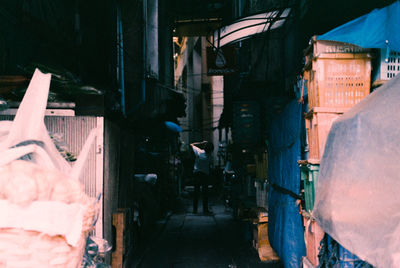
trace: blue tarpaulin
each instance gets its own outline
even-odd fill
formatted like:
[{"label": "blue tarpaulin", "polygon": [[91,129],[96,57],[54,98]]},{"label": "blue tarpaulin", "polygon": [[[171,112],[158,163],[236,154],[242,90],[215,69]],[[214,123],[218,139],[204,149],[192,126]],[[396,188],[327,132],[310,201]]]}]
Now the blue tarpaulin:
[{"label": "blue tarpaulin", "polygon": [[271,245],[281,258],[285,267],[300,267],[301,257],[305,255],[304,231],[303,231],[301,215],[299,213],[299,206],[295,203],[300,192],[300,173],[297,161],[300,160],[301,152],[301,123],[302,105],[295,100],[285,106],[285,108],[280,114],[276,115],[270,126],[269,149],[269,175],[271,186],[269,196],[269,237]]},{"label": "blue tarpaulin", "polygon": [[168,130],[170,130],[174,132],[178,132],[176,133],[182,132],[182,128],[180,126],[173,122],[167,121],[164,122],[164,123]]},{"label": "blue tarpaulin", "polygon": [[366,48],[390,48],[391,50],[400,51],[400,0],[391,5],[380,9],[376,9],[369,13],[334,29],[316,38],[319,40],[327,40],[336,41],[354,44]]}]

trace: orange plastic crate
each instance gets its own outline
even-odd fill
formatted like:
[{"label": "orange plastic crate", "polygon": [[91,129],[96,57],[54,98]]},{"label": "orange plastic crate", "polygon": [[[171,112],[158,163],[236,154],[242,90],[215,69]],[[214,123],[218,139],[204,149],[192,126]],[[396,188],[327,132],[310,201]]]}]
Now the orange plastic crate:
[{"label": "orange plastic crate", "polygon": [[310,109],[314,107],[324,107],[347,108],[351,107],[358,103],[370,93],[371,81],[371,55],[364,53],[360,54],[346,53],[323,53],[313,59],[310,77],[308,81],[309,97],[309,105]]},{"label": "orange plastic crate", "polygon": [[304,52],[305,55],[310,54],[314,55],[312,56],[317,56],[322,53],[367,53],[371,51],[371,49],[367,49],[353,44],[335,41],[327,40],[317,40],[318,36],[314,36],[309,40],[309,45]]},{"label": "orange plastic crate", "polygon": [[328,135],[333,122],[349,108],[338,108],[320,107],[316,107],[306,115],[306,124],[307,136],[309,151],[309,159],[319,160],[322,157],[326,141]]},{"label": "orange plastic crate", "polygon": [[317,224],[317,222],[311,219],[307,216],[304,216],[304,221],[305,231],[304,236],[305,234],[306,251],[307,259],[313,264],[311,265],[317,266],[319,263],[318,255],[320,250],[320,243],[323,238],[325,233],[324,232],[321,227]]},{"label": "orange plastic crate", "polygon": [[318,57],[320,54],[327,53],[367,53],[371,52],[371,49],[362,48],[353,44],[335,41],[327,40],[317,40],[317,36],[313,36],[309,42],[309,46],[304,50],[305,62],[306,66],[311,64],[314,57]]}]

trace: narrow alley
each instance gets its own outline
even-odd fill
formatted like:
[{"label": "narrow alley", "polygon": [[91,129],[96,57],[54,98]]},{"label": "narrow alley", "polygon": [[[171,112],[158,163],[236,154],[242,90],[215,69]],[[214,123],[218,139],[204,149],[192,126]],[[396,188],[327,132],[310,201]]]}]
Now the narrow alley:
[{"label": "narrow alley", "polygon": [[209,267],[240,268],[267,267],[274,268],[283,267],[280,262],[261,262],[256,250],[252,247],[252,243],[249,239],[249,226],[242,221],[234,220],[231,211],[225,207],[215,194],[210,203],[213,213],[212,215],[205,215],[200,212],[196,214],[192,213],[192,202],[190,196],[179,199],[179,207],[176,212],[170,215],[170,217],[160,225],[154,239],[140,260],[138,260],[130,267],[164,267],[179,268],[200,267],[204,268]]},{"label": "narrow alley", "polygon": [[400,0],[56,0],[0,0],[0,268],[334,268],[400,268],[400,112]]}]

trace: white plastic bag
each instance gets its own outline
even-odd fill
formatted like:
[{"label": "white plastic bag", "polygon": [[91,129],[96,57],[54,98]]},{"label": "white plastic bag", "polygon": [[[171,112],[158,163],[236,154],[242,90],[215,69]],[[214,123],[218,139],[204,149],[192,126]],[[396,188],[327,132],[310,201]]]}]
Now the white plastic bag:
[{"label": "white plastic bag", "polygon": [[[13,121],[4,121],[0,122],[0,150],[1,154],[0,161],[0,166],[4,165],[25,155],[31,154],[31,161],[44,167],[55,168],[75,179],[79,179],[92,144],[96,137],[96,129],[92,130],[85,144],[82,149],[78,158],[73,167],[66,161],[58,151],[49,134],[44,123],[44,119],[51,78],[51,74],[44,74],[36,69],[15,117]],[[42,145],[31,144],[20,146],[18,145],[27,141],[33,141]],[[17,148],[11,148],[17,146]]]},{"label": "white plastic bag", "polygon": [[[78,180],[87,158],[91,145],[96,137],[96,129],[92,130],[80,153],[77,161],[73,167],[61,156],[49,135],[44,123],[44,119],[50,83],[51,75],[41,73],[37,68],[15,117],[14,122],[6,121],[0,122],[0,205],[0,212],[6,220],[0,222],[0,229],[5,230],[10,228],[37,231],[45,234],[65,236],[69,244],[74,246],[78,244],[78,240],[86,227],[91,225],[95,219],[94,201],[84,194],[83,185]],[[68,221],[62,220],[62,225],[56,212],[68,215],[78,215],[74,220]]]}]

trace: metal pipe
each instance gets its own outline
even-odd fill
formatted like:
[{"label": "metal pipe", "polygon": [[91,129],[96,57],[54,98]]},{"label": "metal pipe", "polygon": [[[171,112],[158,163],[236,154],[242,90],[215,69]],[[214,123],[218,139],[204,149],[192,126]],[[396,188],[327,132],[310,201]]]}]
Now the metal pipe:
[{"label": "metal pipe", "polygon": [[142,3],[142,9],[143,21],[142,26],[143,30],[142,39],[142,73],[143,71],[140,89],[141,91],[140,99],[130,110],[130,112],[135,112],[146,100],[146,91],[147,65],[147,28],[148,30],[147,23],[147,0],[143,0]]},{"label": "metal pipe", "polygon": [[119,51],[119,64],[120,66],[119,70],[120,70],[119,74],[121,97],[121,108],[123,116],[126,116],[126,106],[125,99],[124,70],[124,61],[123,56],[124,58],[123,43],[123,33],[122,22],[120,6],[118,4],[118,9],[117,7],[118,12],[117,16],[118,24],[118,31]]},{"label": "metal pipe", "polygon": [[148,75],[158,80],[159,72],[159,55],[158,51],[159,47],[158,22],[158,0],[147,0],[147,53]]},{"label": "metal pipe", "polygon": [[142,37],[143,41],[142,48],[143,68],[143,76],[141,84],[141,98],[137,105],[134,108],[135,111],[141,104],[145,103],[146,99],[146,85],[147,67],[146,69],[147,63],[147,47],[146,49],[147,43],[147,29],[148,31],[147,22],[147,17],[148,19],[147,12],[148,8],[147,5],[147,1],[149,0],[143,0],[143,29],[143,35]]}]

